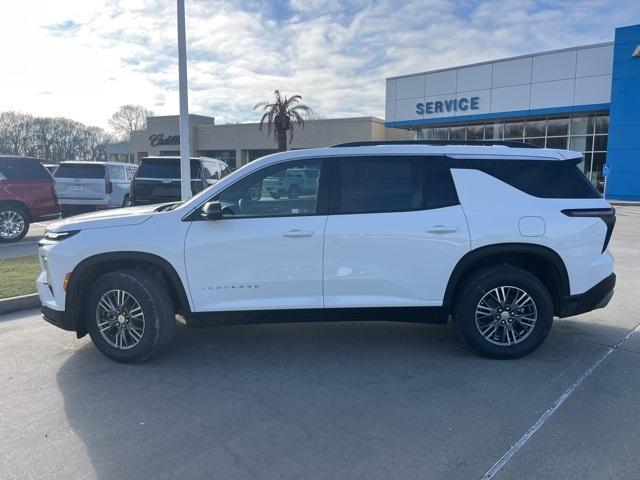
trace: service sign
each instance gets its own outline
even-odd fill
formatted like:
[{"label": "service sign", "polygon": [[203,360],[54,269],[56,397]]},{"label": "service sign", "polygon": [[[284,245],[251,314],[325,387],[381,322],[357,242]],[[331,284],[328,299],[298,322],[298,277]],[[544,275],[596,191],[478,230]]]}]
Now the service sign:
[{"label": "service sign", "polygon": [[416,104],[416,113],[419,115],[430,115],[448,112],[462,112],[476,110],[480,109],[480,97],[476,96],[472,97],[463,97],[444,100],[424,102],[420,102]]}]

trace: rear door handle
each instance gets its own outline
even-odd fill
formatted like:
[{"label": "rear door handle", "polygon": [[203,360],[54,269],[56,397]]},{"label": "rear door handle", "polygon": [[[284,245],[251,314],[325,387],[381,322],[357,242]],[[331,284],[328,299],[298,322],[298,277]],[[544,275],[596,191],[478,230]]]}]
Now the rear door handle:
[{"label": "rear door handle", "polygon": [[435,225],[433,226],[427,227],[426,231],[427,233],[438,234],[446,234],[455,233],[458,231],[458,227],[456,226]]},{"label": "rear door handle", "polygon": [[282,236],[288,238],[298,238],[309,237],[313,236],[314,232],[313,230],[308,230],[292,229],[294,230],[287,231],[282,233]]}]

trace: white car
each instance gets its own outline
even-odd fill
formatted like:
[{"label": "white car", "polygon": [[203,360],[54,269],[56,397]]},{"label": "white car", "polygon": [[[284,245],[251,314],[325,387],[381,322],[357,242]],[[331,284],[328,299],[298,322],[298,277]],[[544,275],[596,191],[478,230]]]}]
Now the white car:
[{"label": "white car", "polygon": [[[615,221],[615,210],[602,198],[578,168],[582,155],[571,151],[533,148],[525,144],[449,145],[419,141],[345,144],[341,146],[276,153],[250,163],[186,202],[139,207],[82,215],[49,225],[39,250],[42,270],[36,282],[46,320],[81,337],[88,332],[99,351],[119,362],[141,362],[159,352],[172,338],[178,313],[189,327],[226,324],[350,319],[446,323],[451,316],[461,338],[480,354],[495,358],[516,358],[534,351],[549,334],[553,317],[567,317],[606,306],[614,291],[613,257],[607,248]],[[265,179],[281,176],[293,167],[320,171],[314,192],[295,198],[253,194]]]}]

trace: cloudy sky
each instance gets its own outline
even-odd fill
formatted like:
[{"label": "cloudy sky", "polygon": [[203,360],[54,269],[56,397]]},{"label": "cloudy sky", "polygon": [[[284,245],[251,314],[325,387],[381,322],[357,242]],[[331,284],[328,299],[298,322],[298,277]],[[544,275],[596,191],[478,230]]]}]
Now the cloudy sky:
[{"label": "cloudy sky", "polygon": [[[251,107],[259,101],[269,99],[276,87],[288,94],[299,93],[322,117],[384,115],[384,81],[386,77],[565,47],[613,40],[615,26],[640,23],[640,0],[417,0],[371,1],[291,0],[253,1],[187,0],[187,29],[191,112],[215,116],[217,124],[251,121],[260,117]],[[85,123],[106,127],[108,118],[123,103],[141,104],[159,114],[174,114],[178,112],[175,0],[3,0],[0,21],[0,111],[11,109],[41,115],[66,116]]]}]

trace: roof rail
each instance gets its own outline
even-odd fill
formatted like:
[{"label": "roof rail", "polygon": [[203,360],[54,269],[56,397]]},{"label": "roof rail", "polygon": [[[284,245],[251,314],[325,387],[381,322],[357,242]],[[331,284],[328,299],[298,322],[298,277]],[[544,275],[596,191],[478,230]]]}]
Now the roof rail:
[{"label": "roof rail", "polygon": [[350,142],[333,145],[330,148],[345,147],[360,147],[367,146],[390,145],[418,145],[441,146],[503,146],[513,148],[540,148],[539,146],[528,143],[515,141],[485,140],[402,140],[398,141],[368,141]]}]

